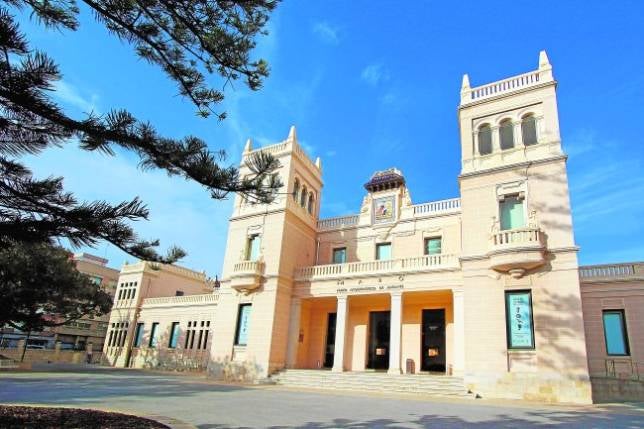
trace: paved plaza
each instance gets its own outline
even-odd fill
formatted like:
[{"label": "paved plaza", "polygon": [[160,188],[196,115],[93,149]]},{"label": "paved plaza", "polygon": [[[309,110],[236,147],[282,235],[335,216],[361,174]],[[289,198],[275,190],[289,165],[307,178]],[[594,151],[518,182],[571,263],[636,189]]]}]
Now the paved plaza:
[{"label": "paved plaza", "polygon": [[396,396],[377,396],[365,394],[290,390],[276,386],[247,387],[217,384],[203,377],[140,371],[92,368],[68,370],[0,373],[0,404],[23,403],[105,408],[143,414],[158,414],[178,419],[202,429],[229,428],[334,428],[338,427],[359,428],[420,428],[424,427],[447,428],[490,428],[547,427],[551,425],[568,428],[644,428],[644,407],[635,405],[572,407],[538,405],[521,403],[478,400],[451,400]]}]

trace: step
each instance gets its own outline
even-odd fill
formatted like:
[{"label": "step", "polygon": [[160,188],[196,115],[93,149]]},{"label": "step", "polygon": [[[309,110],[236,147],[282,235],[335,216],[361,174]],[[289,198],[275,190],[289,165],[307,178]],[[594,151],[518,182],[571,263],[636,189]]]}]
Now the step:
[{"label": "step", "polygon": [[315,389],[340,390],[372,392],[387,392],[420,395],[452,397],[471,397],[465,388],[463,379],[459,377],[435,375],[418,375],[390,374],[379,372],[347,372],[337,373],[329,371],[309,370],[286,370],[271,376],[271,380],[280,385],[295,387]]}]

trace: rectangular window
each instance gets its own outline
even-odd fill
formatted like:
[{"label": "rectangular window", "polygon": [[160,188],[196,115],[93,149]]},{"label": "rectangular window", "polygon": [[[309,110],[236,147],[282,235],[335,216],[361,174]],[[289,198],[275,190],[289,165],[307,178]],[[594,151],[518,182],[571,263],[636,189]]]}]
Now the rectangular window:
[{"label": "rectangular window", "polygon": [[150,348],[155,348],[157,345],[157,334],[159,322],[153,322],[152,325],[150,335],[149,344],[148,344]]},{"label": "rectangular window", "polygon": [[207,347],[209,333],[209,331],[205,331],[204,341],[203,342],[203,347],[201,348],[206,349]]},{"label": "rectangular window", "polygon": [[442,254],[442,241],[441,237],[434,237],[432,238],[426,238],[425,240],[424,255],[428,255]]},{"label": "rectangular window", "polygon": [[259,257],[260,249],[260,236],[256,234],[251,236],[248,238],[247,249],[246,259],[250,261],[257,261]]},{"label": "rectangular window", "polygon": [[603,310],[603,323],[607,355],[625,356],[630,355],[627,331],[626,327],[624,310]]},{"label": "rectangular window", "polygon": [[169,348],[176,348],[178,343],[179,333],[180,333],[179,329],[180,325],[179,322],[173,322],[171,326],[170,333],[170,337],[168,345]]},{"label": "rectangular window", "polygon": [[501,230],[507,230],[525,227],[525,220],[523,206],[523,201],[516,195],[513,196],[506,196],[503,201],[500,202],[500,226]]},{"label": "rectangular window", "polygon": [[346,263],[346,248],[342,247],[344,248],[337,248],[333,249],[333,263],[336,264]]},{"label": "rectangular window", "polygon": [[252,304],[241,304],[239,308],[237,324],[235,345],[247,345],[248,332],[251,312]]},{"label": "rectangular window", "polygon": [[143,336],[144,330],[144,323],[137,323],[135,334],[134,347],[140,347],[142,343]]},{"label": "rectangular window", "polygon": [[185,340],[184,349],[188,349],[189,342],[192,330],[191,331],[192,323],[193,322],[188,322],[188,328],[186,334]]},{"label": "rectangular window", "polygon": [[532,309],[531,291],[508,291],[505,293],[506,307],[506,319],[507,341],[508,349],[535,349]]},{"label": "rectangular window", "polygon": [[376,245],[376,260],[390,260],[391,258],[391,243],[380,243]]}]

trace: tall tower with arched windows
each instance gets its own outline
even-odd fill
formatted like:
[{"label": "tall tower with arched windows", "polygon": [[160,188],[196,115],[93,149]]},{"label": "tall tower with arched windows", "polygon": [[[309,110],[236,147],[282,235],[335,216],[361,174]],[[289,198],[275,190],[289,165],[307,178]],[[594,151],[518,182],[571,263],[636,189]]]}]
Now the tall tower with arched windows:
[{"label": "tall tower with arched windows", "polygon": [[465,306],[465,380],[480,392],[523,383],[568,399],[591,398],[585,349],[578,275],[577,248],[574,241],[565,154],[562,150],[553,70],[546,53],[541,51],[537,70],[472,88],[467,74],[463,78],[458,116],[461,138],[462,168],[459,178],[462,210],[462,263]]},{"label": "tall tower with arched windows", "polygon": [[316,257],[316,229],[322,185],[320,160],[312,161],[298,143],[295,127],[291,127],[288,138],[282,142],[254,150],[250,139],[246,144],[240,166],[240,177],[253,173],[248,164],[252,154],[260,151],[272,154],[281,164],[276,171],[283,185],[272,204],[259,204],[236,195],[230,221],[220,291],[212,342],[210,371],[223,379],[256,380],[286,366],[286,360],[294,269],[298,266],[314,266]]}]

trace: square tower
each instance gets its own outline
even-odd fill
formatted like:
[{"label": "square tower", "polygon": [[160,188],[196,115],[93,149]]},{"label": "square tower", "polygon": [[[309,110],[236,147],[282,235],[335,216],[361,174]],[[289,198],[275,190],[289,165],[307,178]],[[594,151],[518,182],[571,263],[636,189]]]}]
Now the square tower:
[{"label": "square tower", "polygon": [[285,367],[294,270],[298,266],[314,265],[316,252],[316,231],[322,185],[320,158],[313,162],[298,144],[295,127],[292,127],[286,141],[254,150],[249,139],[246,145],[240,166],[240,177],[253,173],[249,165],[253,155],[259,152],[269,153],[281,163],[274,174],[278,174],[283,185],[272,204],[254,203],[237,194],[230,220],[214,334],[211,350],[210,371],[218,378],[251,381],[267,377],[271,373]]},{"label": "square tower", "polygon": [[590,402],[590,388],[587,366],[578,275],[577,250],[573,234],[565,155],[562,151],[556,97],[556,83],[546,52],[541,51],[537,70],[477,87],[471,88],[467,74],[463,78],[458,116],[461,136],[462,170],[459,177],[462,212],[462,264],[465,302],[466,380],[478,392],[492,394],[509,386],[529,386],[517,389],[517,397],[576,402]]}]

